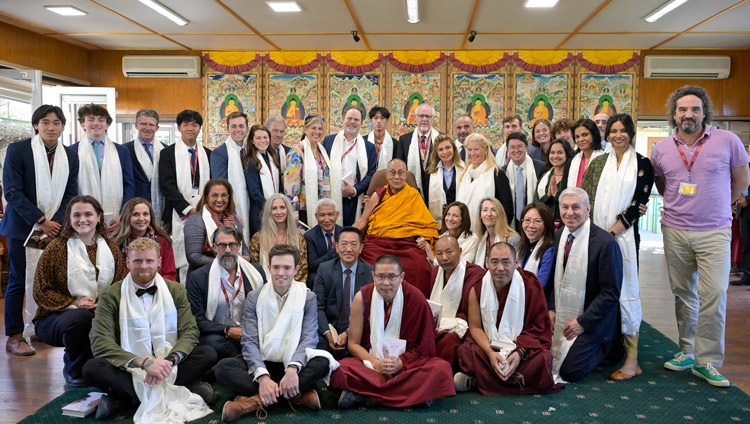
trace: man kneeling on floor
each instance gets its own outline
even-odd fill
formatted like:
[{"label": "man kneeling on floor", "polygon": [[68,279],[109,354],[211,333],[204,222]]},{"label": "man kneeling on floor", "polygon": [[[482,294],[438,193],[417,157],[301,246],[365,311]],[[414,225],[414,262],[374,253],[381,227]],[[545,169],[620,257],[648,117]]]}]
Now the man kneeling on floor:
[{"label": "man kneeling on floor", "polygon": [[221,415],[224,422],[232,422],[254,411],[259,419],[264,419],[267,415],[264,407],[277,403],[282,398],[314,410],[321,410],[320,402],[314,387],[316,380],[327,377],[339,365],[328,352],[315,349],[318,343],[317,302],[315,294],[308,290],[304,282],[293,281],[299,267],[300,254],[298,248],[288,245],[276,245],[269,251],[269,262],[272,284],[266,284],[247,295],[242,323],[242,357],[227,358],[220,361],[215,368],[216,380],[239,394],[233,401],[226,402]]},{"label": "man kneeling on floor", "polygon": [[548,393],[561,390],[560,386],[555,386],[552,374],[552,356],[550,351],[552,334],[550,321],[543,289],[534,274],[517,268],[516,252],[512,245],[500,241],[491,247],[486,263],[488,270],[481,283],[475,285],[469,295],[469,326],[470,334],[458,350],[459,365],[464,372],[457,373],[454,377],[457,391],[465,391],[472,387],[475,380],[480,393],[484,395],[504,395]]},{"label": "man kneeling on floor", "polygon": [[340,368],[333,373],[330,386],[334,390],[341,390],[338,406],[345,409],[360,404],[378,404],[390,407],[404,407],[422,404],[430,405],[434,399],[455,395],[455,389],[451,379],[451,366],[444,360],[436,357],[435,338],[435,325],[429,305],[420,291],[410,284],[404,284],[404,274],[401,261],[394,255],[384,255],[375,260],[373,274],[374,284],[365,285],[355,296],[351,308],[348,348],[353,357],[342,359]]},{"label": "man kneeling on floor", "polygon": [[91,384],[107,392],[101,399],[96,412],[96,419],[106,419],[115,412],[120,401],[133,404],[141,402],[133,418],[134,423],[176,422],[196,420],[210,414],[212,410],[206,405],[216,402],[216,394],[209,384],[196,382],[216,361],[216,352],[210,346],[198,346],[199,332],[195,319],[191,312],[185,289],[181,284],[164,279],[158,272],[161,263],[159,244],[152,239],[139,238],[128,245],[128,268],[130,272],[123,281],[114,283],[100,295],[90,334],[93,358],[84,365],[83,375]]}]

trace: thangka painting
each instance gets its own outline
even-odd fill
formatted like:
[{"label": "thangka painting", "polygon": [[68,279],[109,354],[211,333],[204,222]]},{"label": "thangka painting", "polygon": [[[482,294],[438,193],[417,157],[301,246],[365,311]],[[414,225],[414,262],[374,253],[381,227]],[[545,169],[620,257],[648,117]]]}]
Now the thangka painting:
[{"label": "thangka painting", "polygon": [[454,74],[453,79],[453,104],[452,117],[448,121],[448,127],[452,129],[452,122],[461,115],[469,115],[474,123],[475,131],[486,135],[496,146],[502,138],[502,122],[504,110],[505,74]]},{"label": "thangka painting", "polygon": [[343,116],[344,110],[350,106],[358,108],[362,113],[363,118],[362,127],[362,134],[369,133],[371,126],[367,117],[368,110],[376,105],[380,104],[380,89],[381,79],[380,75],[375,74],[369,75],[334,75],[329,75],[329,113],[328,117],[329,123],[329,133],[338,133],[343,127]]},{"label": "thangka painting", "polygon": [[634,94],[634,74],[580,74],[579,90],[580,92],[579,101],[579,108],[578,113],[581,118],[591,118],[600,113],[604,113],[610,116],[619,113],[626,113],[632,115],[634,110],[633,104]]},{"label": "thangka painting", "polygon": [[266,99],[268,116],[281,116],[285,121],[287,126],[284,144],[290,146],[296,144],[303,136],[303,128],[305,116],[319,113],[319,75],[302,74],[298,75],[278,74],[269,74],[268,79],[268,94]]},{"label": "thangka painting", "polygon": [[249,123],[253,123],[260,119],[257,107],[259,93],[258,84],[258,76],[254,74],[207,74],[207,81],[206,95],[207,147],[212,148],[216,147],[224,142],[228,136],[226,117],[233,112],[239,112],[247,114]]},{"label": "thangka painting", "polygon": [[391,134],[395,137],[413,131],[417,125],[416,108],[423,103],[428,103],[436,110],[433,119],[433,127],[439,127],[441,80],[441,74],[423,73],[419,74],[405,73],[392,73],[391,80],[392,103],[391,108]]},{"label": "thangka painting", "polygon": [[553,122],[558,119],[568,117],[570,82],[569,74],[516,74],[515,113],[521,116],[524,120],[524,128],[528,134],[534,123],[539,119],[547,119]]}]

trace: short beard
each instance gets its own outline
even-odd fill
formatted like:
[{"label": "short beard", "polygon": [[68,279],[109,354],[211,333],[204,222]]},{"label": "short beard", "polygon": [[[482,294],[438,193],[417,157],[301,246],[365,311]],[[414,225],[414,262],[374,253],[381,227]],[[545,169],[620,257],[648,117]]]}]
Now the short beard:
[{"label": "short beard", "polygon": [[237,265],[238,261],[237,257],[231,254],[227,255],[225,254],[220,257],[219,262],[220,260],[220,264],[225,270],[229,270],[232,269]]},{"label": "short beard", "polygon": [[684,132],[690,134],[692,134],[701,129],[702,125],[699,123],[695,121],[688,121],[684,120],[679,124],[679,129]]}]

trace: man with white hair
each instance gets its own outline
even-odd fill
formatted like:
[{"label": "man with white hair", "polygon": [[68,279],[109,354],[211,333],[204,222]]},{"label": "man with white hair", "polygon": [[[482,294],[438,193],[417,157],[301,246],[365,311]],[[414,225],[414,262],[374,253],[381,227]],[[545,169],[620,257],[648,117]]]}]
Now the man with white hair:
[{"label": "man with white hair", "polygon": [[342,227],[336,223],[339,215],[335,202],[331,199],[321,199],[316,206],[315,218],[318,224],[304,234],[307,246],[308,276],[307,281],[308,287],[312,287],[319,267],[323,263],[334,259],[338,257],[336,250],[336,241],[341,231]]},{"label": "man with white hair", "polygon": [[397,150],[395,158],[400,159],[406,163],[407,169],[416,177],[417,189],[421,192],[425,189],[424,184],[426,177],[426,169],[428,160],[433,147],[433,143],[435,139],[439,134],[438,130],[433,128],[433,124],[435,116],[435,111],[433,107],[426,103],[422,103],[416,108],[415,115],[417,122],[417,128],[414,130],[399,137]]},{"label": "man with white hair", "polygon": [[284,138],[285,138],[286,124],[285,120],[279,116],[274,116],[267,119],[265,125],[269,129],[271,138],[270,139],[269,150],[275,150],[279,157],[280,165],[280,169],[282,170],[286,168],[286,155],[290,150],[291,148],[283,144]]}]

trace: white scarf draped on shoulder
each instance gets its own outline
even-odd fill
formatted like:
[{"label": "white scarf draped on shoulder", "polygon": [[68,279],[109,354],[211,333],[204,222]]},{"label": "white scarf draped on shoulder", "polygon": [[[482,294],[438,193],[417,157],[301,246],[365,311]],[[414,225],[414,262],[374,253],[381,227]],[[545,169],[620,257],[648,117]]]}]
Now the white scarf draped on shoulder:
[{"label": "white scarf draped on shoulder", "polygon": [[456,200],[467,205],[472,219],[477,216],[483,198],[494,197],[495,193],[495,174],[496,168],[491,160],[487,160],[477,168],[473,164],[469,164],[461,174],[456,186]]},{"label": "white scarf draped on shoulder", "polygon": [[[527,204],[533,201],[538,182],[534,165],[533,160],[530,156],[526,155],[523,166],[523,170],[525,177],[526,199]],[[515,203],[516,196],[515,189],[516,168],[519,168],[513,161],[509,161],[506,170],[507,170],[506,175],[509,181],[512,197]],[[520,219],[520,217],[515,217],[516,221]]]},{"label": "white scarf draped on shoulder", "polygon": [[100,173],[96,154],[89,139],[85,137],[78,144],[79,168],[78,183],[79,194],[93,196],[100,202],[104,212],[105,223],[109,225],[119,213],[123,198],[123,174],[118,152],[113,141],[107,136],[104,140],[104,153]]},{"label": "white scarf draped on shoulder", "polygon": [[267,163],[260,152],[256,152],[256,160],[261,164],[261,168],[259,172],[262,188],[265,199],[267,199],[272,195],[279,192],[280,175],[279,170],[273,160],[271,152],[267,152],[269,163]]},{"label": "white scarf draped on shoulder", "polygon": [[[421,172],[427,165],[428,157],[425,158],[424,162],[420,165],[421,156],[419,142],[420,135],[418,130],[416,128],[412,134],[411,142],[409,148],[407,156],[407,170],[411,172],[415,176],[417,184],[417,188],[421,193],[425,189],[422,187]],[[433,142],[439,135],[439,131],[433,128],[427,138],[428,148],[428,156]]]},{"label": "white scarf draped on shoulder", "polygon": [[[317,208],[317,204],[320,199],[318,189],[318,166],[311,146],[311,142],[305,137],[301,142],[301,147],[303,151],[304,159],[303,166],[305,189],[305,200],[307,219],[308,224],[316,222],[315,213]],[[319,153],[322,157],[326,165],[331,169],[331,162],[327,153],[321,143],[317,143],[317,148]]]},{"label": "white scarf draped on shoulder", "polygon": [[135,154],[138,161],[150,183],[151,202],[155,215],[156,220],[160,225],[164,222],[162,216],[164,205],[164,200],[159,187],[159,179],[158,164],[161,151],[163,147],[161,143],[155,140],[151,142],[152,146],[153,163],[150,159],[146,150],[143,146],[140,140],[136,138],[133,143]]},{"label": "white scarf draped on shoulder", "polygon": [[[447,203],[446,193],[443,187],[444,185],[444,168],[438,166],[435,173],[431,174],[429,181],[428,193],[429,195],[429,203],[428,208],[432,216],[437,222],[441,221],[443,213],[443,208]],[[454,164],[454,179],[457,169],[457,168]]]},{"label": "white scarf draped on shoulder", "polygon": [[[393,157],[394,151],[393,152],[394,144],[392,137],[386,130],[381,146],[377,161],[378,165],[376,170],[386,169],[388,164]],[[367,140],[375,144],[375,138],[374,131],[371,131],[368,135]]]},{"label": "white scarf draped on shoulder", "polygon": [[[581,163],[583,159],[583,152],[580,151],[574,155],[574,156],[571,160],[569,168],[568,178],[566,182],[566,188],[573,187],[577,187],[576,183],[577,183],[578,174]],[[603,151],[599,150],[593,150],[590,158],[587,164],[587,167],[595,158],[604,153]]]},{"label": "white scarf draped on shoulder", "polygon": [[[597,186],[596,198],[594,203],[593,220],[595,225],[605,229],[611,228],[617,221],[617,216],[629,207],[636,189],[638,173],[637,155],[633,147],[629,147],[624,153],[618,169],[616,152],[609,153]],[[638,270],[634,232],[632,226],[614,237],[621,250],[623,258],[623,278],[620,298],[621,320],[621,331],[627,335],[635,335],[639,330],[642,318],[642,312],[640,300]]]},{"label": "white scarf draped on shoulder", "polygon": [[504,144],[500,146],[496,152],[495,157],[495,162],[498,167],[501,168],[506,165],[507,161],[507,143],[502,143]]},{"label": "white scarf draped on shoulder", "polygon": [[[248,229],[246,223],[249,218],[250,202],[247,192],[245,173],[240,155],[242,147],[238,145],[235,141],[228,137],[224,144],[226,146],[228,158],[227,163],[227,176],[235,194],[233,197],[236,209],[236,213],[240,220],[244,229]],[[250,246],[250,235],[249,231],[243,231],[243,239],[246,245]]]},{"label": "white scarf draped on shoulder", "polygon": [[[371,301],[371,308],[369,321],[370,325],[370,354],[379,359],[385,359],[382,342],[384,338],[395,339],[399,339],[403,313],[404,301],[403,286],[400,286],[393,300],[389,321],[387,326],[385,326],[385,301],[375,288],[373,289]],[[369,368],[373,368],[372,364],[366,360],[362,362]]]},{"label": "white scarf draped on shoulder", "polygon": [[[96,235],[96,264],[93,264],[89,258],[85,244],[76,235],[67,240],[67,285],[69,293],[76,298],[85,297],[97,299],[100,293],[112,284],[115,273],[115,262],[113,254],[104,238]],[[97,278],[97,269],[99,273]]]},{"label": "white scarf draped on shoulder", "polygon": [[[217,310],[218,304],[220,300],[221,284],[221,271],[220,258],[217,256],[213,261],[209,270],[207,299],[206,308],[206,319],[213,320]],[[253,265],[239,255],[237,258],[238,269],[249,279],[251,291],[263,286],[263,278]],[[244,312],[239,308],[235,311],[237,316],[232,318],[237,322],[241,321],[241,317]],[[244,287],[240,286],[238,290],[244,290]]]},{"label": "white scarf draped on shoulder", "polygon": [[462,339],[468,328],[468,323],[463,319],[455,317],[462,298],[466,267],[466,262],[460,260],[447,281],[445,281],[445,273],[442,267],[438,267],[435,280],[429,300],[438,303],[442,305],[441,311],[438,320],[437,328],[438,332],[445,331],[457,333]]},{"label": "white scarf draped on shoulder", "polygon": [[551,169],[544,173],[537,184],[536,191],[536,195],[535,199],[540,199],[547,194],[548,190],[549,181],[554,172],[554,168]]},{"label": "white scarf draped on shoulder", "polygon": [[[336,204],[337,211],[343,211],[342,205],[343,203],[342,195],[343,177],[343,167],[342,162],[346,140],[343,129],[336,136],[331,147],[330,160],[331,194],[332,199]],[[368,169],[368,164],[365,140],[358,133],[356,141],[357,166],[360,174],[360,180],[366,176]],[[362,208],[361,204],[364,193],[360,193],[357,197],[357,204],[355,220],[360,219]],[[343,225],[343,213],[339,213],[337,224]]]},{"label": "white scarf draped on shoulder", "polygon": [[[119,307],[120,345],[122,349],[139,357],[154,358],[163,358],[169,355],[178,340],[178,312],[168,287],[162,276],[158,273],[153,281],[158,290],[154,293],[150,311],[144,310],[143,304],[136,295],[137,286],[128,274],[122,284],[120,291],[121,298]],[[133,418],[134,423],[140,424],[163,423],[175,424],[199,419],[213,412],[198,395],[190,392],[186,387],[175,385],[178,369],[174,366],[169,376],[158,384],[152,386],[145,383],[146,372],[138,368],[126,368],[132,375],[134,389],[141,402]]]},{"label": "white scarf draped on shoulder", "polygon": [[492,277],[489,272],[483,276],[480,300],[480,306],[483,328],[493,348],[498,350],[505,349],[512,352],[516,347],[515,341],[523,329],[526,303],[525,294],[525,284],[519,272],[515,270],[510,284],[509,293],[499,322],[497,322],[497,316],[499,309],[499,303]]}]

